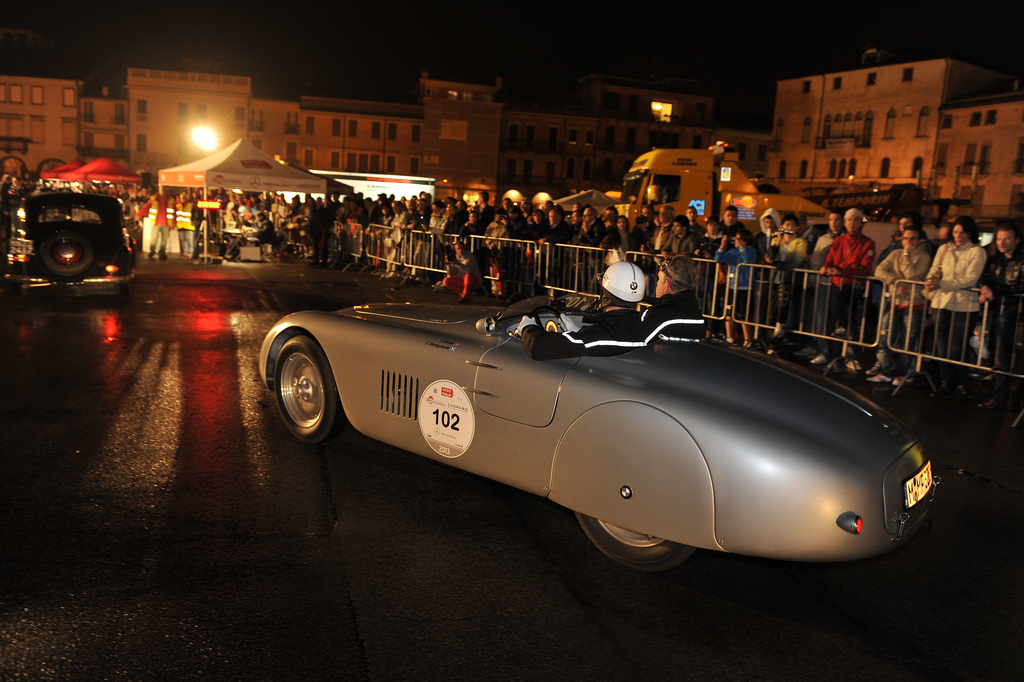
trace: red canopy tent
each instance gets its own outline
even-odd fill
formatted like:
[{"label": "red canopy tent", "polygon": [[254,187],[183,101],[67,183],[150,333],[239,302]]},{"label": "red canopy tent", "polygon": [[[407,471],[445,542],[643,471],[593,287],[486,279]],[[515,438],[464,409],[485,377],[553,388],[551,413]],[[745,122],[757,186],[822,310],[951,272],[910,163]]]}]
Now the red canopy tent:
[{"label": "red canopy tent", "polygon": [[61,179],[73,181],[83,181],[137,184],[140,180],[140,176],[106,157],[101,157],[90,162],[73,171],[62,174]]},{"label": "red canopy tent", "polygon": [[40,173],[40,177],[43,179],[63,179],[63,174],[69,172],[75,171],[87,163],[81,158],[77,158],[72,161],[47,171]]}]

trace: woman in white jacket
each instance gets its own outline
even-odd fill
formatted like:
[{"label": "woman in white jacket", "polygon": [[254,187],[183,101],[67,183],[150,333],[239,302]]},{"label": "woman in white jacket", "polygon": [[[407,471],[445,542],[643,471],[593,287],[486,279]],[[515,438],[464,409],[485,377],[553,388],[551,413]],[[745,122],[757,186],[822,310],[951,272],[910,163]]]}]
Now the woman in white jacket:
[{"label": "woman in white jacket", "polygon": [[[951,241],[942,246],[936,254],[925,282],[925,295],[931,298],[932,309],[935,315],[935,355],[964,363],[968,337],[973,331],[980,306],[977,292],[972,290],[977,284],[986,264],[986,251],[977,244],[978,232],[975,222],[969,217],[960,217],[951,230]],[[963,366],[940,361],[939,368],[941,383],[934,397],[949,397],[961,384],[965,371]]]}]

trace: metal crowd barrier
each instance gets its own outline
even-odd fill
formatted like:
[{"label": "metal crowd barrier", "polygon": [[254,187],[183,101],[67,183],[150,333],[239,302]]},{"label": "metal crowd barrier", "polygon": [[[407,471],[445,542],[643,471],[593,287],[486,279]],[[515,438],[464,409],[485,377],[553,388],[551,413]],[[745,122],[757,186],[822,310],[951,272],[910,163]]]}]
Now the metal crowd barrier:
[{"label": "metal crowd barrier", "polygon": [[550,292],[600,294],[600,283],[598,279],[605,267],[606,249],[584,246],[545,243],[539,248],[541,285]]}]

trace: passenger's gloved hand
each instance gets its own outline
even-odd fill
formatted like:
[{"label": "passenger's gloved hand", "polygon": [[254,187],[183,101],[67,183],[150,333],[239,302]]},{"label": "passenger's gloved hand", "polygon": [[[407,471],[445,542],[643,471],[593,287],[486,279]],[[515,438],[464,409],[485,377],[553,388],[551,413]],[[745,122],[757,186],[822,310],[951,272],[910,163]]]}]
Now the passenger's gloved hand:
[{"label": "passenger's gloved hand", "polygon": [[582,329],[582,316],[574,315],[570,315],[566,313],[560,313],[559,318],[562,329],[567,332],[575,332]]},{"label": "passenger's gloved hand", "polygon": [[521,337],[523,330],[530,326],[536,326],[537,322],[530,316],[526,314],[521,320],[519,324],[514,331],[513,335],[517,338]]}]

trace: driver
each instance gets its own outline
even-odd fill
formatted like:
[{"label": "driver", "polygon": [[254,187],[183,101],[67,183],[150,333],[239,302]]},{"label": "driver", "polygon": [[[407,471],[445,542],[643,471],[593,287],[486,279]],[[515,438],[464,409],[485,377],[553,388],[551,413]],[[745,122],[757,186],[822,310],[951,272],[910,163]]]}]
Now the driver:
[{"label": "driver", "polygon": [[[622,354],[660,340],[697,341],[705,336],[704,320],[694,292],[698,278],[698,267],[692,259],[684,255],[677,255],[664,261],[659,268],[656,290],[658,298],[650,308],[638,313],[635,306],[644,298],[646,276],[636,264],[624,261],[611,265],[603,275],[601,308],[599,312],[582,318],[583,327],[562,332],[544,331],[531,316],[524,316],[515,332],[532,359],[538,360],[588,356],[610,356]],[[561,315],[562,324],[571,323],[570,316]]]}]

